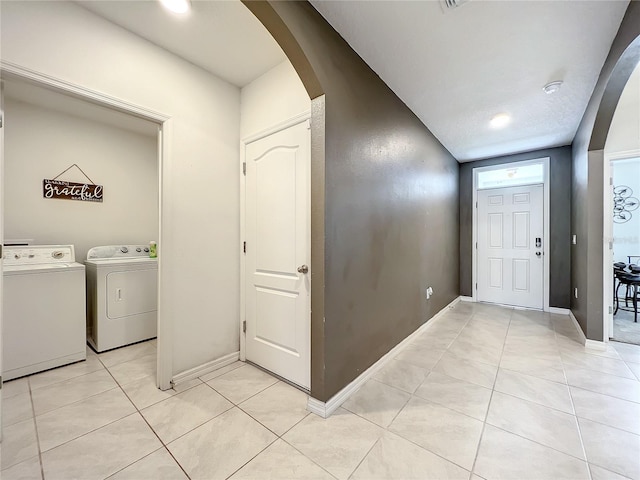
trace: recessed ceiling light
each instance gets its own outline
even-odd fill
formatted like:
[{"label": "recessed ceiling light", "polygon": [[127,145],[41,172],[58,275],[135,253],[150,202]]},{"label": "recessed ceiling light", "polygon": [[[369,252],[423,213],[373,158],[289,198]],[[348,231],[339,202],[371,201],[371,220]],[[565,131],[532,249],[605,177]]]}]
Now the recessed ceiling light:
[{"label": "recessed ceiling light", "polygon": [[511,118],[509,114],[505,113],[501,113],[496,115],[490,120],[490,123],[491,127],[496,128],[501,128],[505,126],[510,122]]},{"label": "recessed ceiling light", "polygon": [[161,3],[169,10],[174,13],[183,14],[190,10],[190,0],[160,0]]},{"label": "recessed ceiling light", "polygon": [[563,83],[564,82],[559,80],[557,81],[553,81],[547,84],[543,87],[543,91],[547,94],[552,94],[558,91],[561,87]]}]

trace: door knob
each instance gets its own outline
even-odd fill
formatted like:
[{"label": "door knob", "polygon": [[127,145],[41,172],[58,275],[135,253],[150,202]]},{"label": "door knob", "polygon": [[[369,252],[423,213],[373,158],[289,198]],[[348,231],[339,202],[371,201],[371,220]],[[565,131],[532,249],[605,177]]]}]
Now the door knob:
[{"label": "door knob", "polygon": [[309,269],[307,265],[303,265],[299,267],[298,266],[297,270],[299,273],[306,274],[308,273]]},{"label": "door knob", "polygon": [[539,251],[537,251],[536,254],[537,257],[540,257],[541,256],[541,252]]}]

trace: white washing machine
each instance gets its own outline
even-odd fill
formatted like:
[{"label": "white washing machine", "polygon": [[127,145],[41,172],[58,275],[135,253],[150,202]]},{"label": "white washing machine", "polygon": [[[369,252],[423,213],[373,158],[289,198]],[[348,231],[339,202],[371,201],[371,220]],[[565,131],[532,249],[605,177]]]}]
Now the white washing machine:
[{"label": "white washing machine", "polygon": [[157,258],[149,258],[149,245],[121,245],[95,247],[89,250],[85,264],[87,284],[87,334],[89,343],[98,353],[137,342],[157,337]]},{"label": "white washing machine", "polygon": [[74,246],[70,245],[3,247],[3,274],[4,280],[3,303],[3,380],[8,380],[86,359],[85,266],[75,262]]}]

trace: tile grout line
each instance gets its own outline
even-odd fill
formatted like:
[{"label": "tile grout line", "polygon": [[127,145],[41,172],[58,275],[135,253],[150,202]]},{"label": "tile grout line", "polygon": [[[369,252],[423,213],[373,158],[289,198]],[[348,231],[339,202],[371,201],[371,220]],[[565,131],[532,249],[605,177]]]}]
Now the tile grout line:
[{"label": "tile grout line", "polygon": [[[98,359],[116,383],[122,392],[132,405],[139,416],[147,425],[159,441],[162,446],[173,459],[189,480],[191,478],[182,466],[173,455],[164,442],[159,436],[157,432],[155,431],[127,393],[122,387],[122,386],[114,376],[107,366],[106,367],[98,355]],[[123,468],[112,474],[111,476],[127,468],[160,449],[156,449],[148,454],[123,467]],[[115,421],[122,420],[120,419]]]},{"label": "tile grout line", "polygon": [[[498,366],[491,391],[491,393],[487,407],[480,436],[476,450],[473,463],[471,468],[471,472],[470,479],[475,473],[475,469],[485,431],[487,424],[487,420],[491,406],[493,395],[495,391],[495,387],[499,373],[500,367]],[[501,363],[509,331],[511,327],[511,323],[513,318],[513,314],[514,310],[512,309],[509,319],[509,321],[503,344],[499,361],[499,365]]]},{"label": "tile grout line", "polygon": [[[589,477],[589,480],[593,480],[591,469],[586,451],[581,427],[578,418],[572,393],[571,388],[567,383],[567,388],[568,390],[572,408],[574,413],[575,423],[577,427],[578,433],[583,454],[584,454],[584,460],[586,464]],[[563,371],[565,371],[565,364],[563,359],[561,355],[560,360],[563,367]],[[555,324],[554,326],[554,332],[555,330]],[[557,342],[557,336],[556,339]]]},{"label": "tile grout line", "polygon": [[36,419],[35,411],[30,380],[27,380],[27,384],[29,389],[29,395],[32,413],[33,415],[32,419],[33,421],[37,447],[38,451],[38,455],[40,468],[40,472],[42,480],[44,480],[44,467],[43,463],[42,454]]}]

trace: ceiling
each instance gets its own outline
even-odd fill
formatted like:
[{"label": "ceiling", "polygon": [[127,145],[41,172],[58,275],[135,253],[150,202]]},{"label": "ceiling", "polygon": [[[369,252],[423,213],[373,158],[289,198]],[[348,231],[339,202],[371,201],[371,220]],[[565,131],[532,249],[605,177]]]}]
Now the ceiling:
[{"label": "ceiling", "polygon": [[239,1],[192,0],[192,10],[186,14],[178,15],[170,13],[156,0],[84,0],[75,2],[104,18],[134,33],[239,87],[243,87],[287,58],[273,38],[252,13]]},{"label": "ceiling", "polygon": [[[629,1],[494,1],[472,0],[448,11],[440,1],[331,1],[311,0],[312,4],[460,162],[571,143]],[[492,129],[488,121],[500,112],[510,113],[512,120],[504,129]],[[544,94],[542,87],[554,79],[564,81],[562,88],[552,95]]]},{"label": "ceiling", "polygon": [[[627,6],[629,0],[545,1],[514,0],[510,1],[471,0],[452,10],[447,10],[441,1],[334,1],[310,0],[313,5],[459,161],[467,161],[571,143]],[[192,0],[193,10],[186,16],[170,15],[156,0],[82,1],[77,2],[85,8],[236,85],[242,87],[286,59],[278,45],[254,16],[238,1]],[[490,117],[503,112],[511,114],[512,122],[501,130],[489,127]],[[548,96],[541,90],[544,85],[554,79],[565,82],[558,92]]]}]

